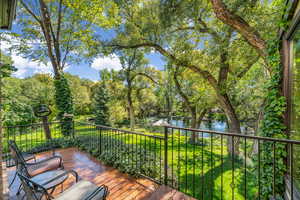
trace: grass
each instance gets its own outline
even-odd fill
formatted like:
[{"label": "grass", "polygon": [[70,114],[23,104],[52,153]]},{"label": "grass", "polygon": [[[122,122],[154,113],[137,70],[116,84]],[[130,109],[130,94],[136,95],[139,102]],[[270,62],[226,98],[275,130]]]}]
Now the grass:
[{"label": "grass", "polygon": [[[177,131],[170,135],[169,134],[167,155],[168,159],[168,185],[169,185],[185,193],[198,199],[232,199],[233,195],[235,199],[255,199],[257,191],[256,182],[253,169],[249,163],[245,164],[244,159],[238,158],[233,158],[228,155],[226,145],[226,138],[214,137],[200,139],[200,145],[192,145],[189,141],[190,136],[188,132],[180,133]],[[165,157],[163,134],[158,132],[150,132],[144,129],[138,129],[135,131],[150,135],[154,135],[159,137],[151,137],[140,135],[127,134],[115,131],[106,131],[101,133],[106,137],[110,137],[116,139],[113,141],[121,141],[127,144],[131,144],[137,151],[139,147],[142,147],[154,155],[155,162],[149,163],[154,168],[158,169],[161,173],[156,177],[151,177],[163,182],[164,157]],[[19,130],[14,130],[9,133],[5,132],[6,136],[4,141],[8,139],[8,134],[10,139],[15,139],[18,145],[27,151],[34,147],[41,144],[46,141],[42,127],[36,127],[34,128]],[[100,132],[92,126],[76,123],[76,136],[90,136],[94,139],[90,141],[92,146],[97,146]],[[57,138],[63,137],[57,124],[51,125],[52,137]],[[245,146],[246,151],[250,148],[252,144],[248,142]],[[114,149],[115,152],[121,149]],[[5,141],[4,146],[7,146]]]}]

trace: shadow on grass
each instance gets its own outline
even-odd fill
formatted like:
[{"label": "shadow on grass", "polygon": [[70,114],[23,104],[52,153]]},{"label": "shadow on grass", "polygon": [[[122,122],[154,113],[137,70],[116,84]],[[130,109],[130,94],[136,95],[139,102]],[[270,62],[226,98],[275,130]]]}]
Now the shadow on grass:
[{"label": "shadow on grass", "polygon": [[[193,169],[187,170],[187,173],[181,173],[179,181],[178,189],[183,192],[198,199],[204,200],[209,199],[219,200],[220,199],[247,199],[255,199],[256,190],[255,183],[255,177],[247,168],[245,171],[242,160],[237,159],[233,159],[229,156],[224,157],[222,163],[220,160],[220,156],[215,154],[213,157],[213,161],[206,158],[204,162],[203,172],[202,170],[202,166],[198,164],[195,166],[195,170]],[[214,163],[219,163],[215,167]],[[206,153],[211,154],[211,151]]]}]

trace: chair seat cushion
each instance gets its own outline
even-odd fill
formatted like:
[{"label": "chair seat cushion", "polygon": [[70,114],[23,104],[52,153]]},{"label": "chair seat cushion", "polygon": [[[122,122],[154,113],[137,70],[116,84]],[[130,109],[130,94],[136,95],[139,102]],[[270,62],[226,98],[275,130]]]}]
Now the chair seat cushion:
[{"label": "chair seat cushion", "polygon": [[66,190],[58,196],[55,200],[71,200],[69,199],[76,200],[101,200],[105,199],[107,193],[106,188],[102,187],[100,187],[88,181],[85,181],[83,180],[78,182],[71,187]]},{"label": "chair seat cushion", "polygon": [[50,170],[52,171],[48,171],[33,177],[31,180],[40,185],[41,185],[48,190],[49,189],[53,188],[63,183],[69,176],[69,174],[64,172],[67,172],[64,170]]},{"label": "chair seat cushion", "polygon": [[53,159],[49,159],[46,161],[45,162],[41,161],[33,164],[27,165],[27,169],[30,176],[32,177],[42,173],[47,172],[45,171],[55,170],[59,168],[60,168],[61,162],[60,164],[60,159],[56,157],[51,158]]}]

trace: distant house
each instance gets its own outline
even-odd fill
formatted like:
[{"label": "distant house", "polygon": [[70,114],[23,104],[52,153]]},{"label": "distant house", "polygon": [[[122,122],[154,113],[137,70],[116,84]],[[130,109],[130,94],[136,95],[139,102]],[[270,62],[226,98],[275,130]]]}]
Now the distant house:
[{"label": "distant house", "polygon": [[9,30],[11,29],[13,20],[15,19],[16,11],[17,0],[0,0],[0,29],[5,29]]}]

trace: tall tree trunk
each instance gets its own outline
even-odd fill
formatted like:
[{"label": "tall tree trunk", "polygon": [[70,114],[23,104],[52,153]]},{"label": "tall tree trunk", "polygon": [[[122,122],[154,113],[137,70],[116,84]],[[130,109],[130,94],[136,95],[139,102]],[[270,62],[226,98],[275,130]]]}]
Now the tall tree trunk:
[{"label": "tall tree trunk", "polygon": [[165,94],[166,98],[166,102],[167,116],[167,121],[170,125],[171,122],[172,108],[171,100],[170,95],[168,92]]},{"label": "tall tree trunk", "polygon": [[[193,106],[193,109],[192,107],[190,111],[191,113],[191,128],[196,128],[194,129],[198,128],[197,125],[197,115],[196,110]],[[194,132],[192,132],[190,140],[190,143],[195,144],[197,141],[198,137],[198,133]]]},{"label": "tall tree trunk", "polygon": [[[181,85],[180,84],[177,75],[178,77],[178,67],[177,67],[175,72],[173,76],[174,82],[177,90],[179,94],[182,98],[190,113],[191,117],[191,128],[196,128],[197,123],[197,119],[196,106],[191,102],[190,101],[188,95],[186,95],[182,89]],[[191,143],[195,143],[198,135],[194,132],[192,132],[190,140]]]},{"label": "tall tree trunk", "polygon": [[[226,114],[230,133],[240,134],[241,132],[240,122],[238,118],[227,94],[222,94],[218,93],[217,95],[219,103],[224,110],[225,114]],[[240,138],[238,137],[232,138],[234,137],[228,136],[227,139],[227,150],[230,155],[234,154],[235,155],[239,155],[239,144]]]},{"label": "tall tree trunk", "polygon": [[49,116],[46,116],[42,117],[43,126],[45,135],[45,136],[47,140],[51,140],[52,139],[51,135],[51,131],[49,126],[48,117]]},{"label": "tall tree trunk", "polygon": [[134,110],[133,106],[132,97],[132,89],[131,84],[132,83],[128,82],[128,90],[127,95],[128,107],[129,111],[130,125],[130,129],[133,130],[134,130],[135,124]]},{"label": "tall tree trunk", "polygon": [[198,117],[197,122],[196,128],[199,128],[203,120],[203,119],[208,111],[208,109],[204,108],[206,109],[203,109],[201,113],[200,113]]},{"label": "tall tree trunk", "polygon": [[[258,112],[257,120],[255,125],[254,134],[257,135],[259,128],[260,123],[263,118],[263,113],[265,104],[265,100],[262,105],[259,114]],[[254,140],[253,144],[251,149],[252,149],[250,154],[251,156],[257,154],[258,152],[258,141],[256,140]]]}]

